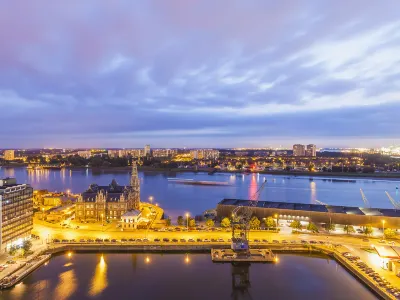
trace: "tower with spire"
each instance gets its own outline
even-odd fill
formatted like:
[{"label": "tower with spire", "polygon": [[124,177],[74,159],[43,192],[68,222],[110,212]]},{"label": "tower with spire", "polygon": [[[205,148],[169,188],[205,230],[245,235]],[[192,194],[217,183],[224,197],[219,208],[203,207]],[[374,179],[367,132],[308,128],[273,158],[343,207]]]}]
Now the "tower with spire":
[{"label": "tower with spire", "polygon": [[132,161],[132,170],[128,195],[128,205],[129,209],[134,209],[139,210],[140,208],[140,184],[139,180],[137,167],[136,162]]}]

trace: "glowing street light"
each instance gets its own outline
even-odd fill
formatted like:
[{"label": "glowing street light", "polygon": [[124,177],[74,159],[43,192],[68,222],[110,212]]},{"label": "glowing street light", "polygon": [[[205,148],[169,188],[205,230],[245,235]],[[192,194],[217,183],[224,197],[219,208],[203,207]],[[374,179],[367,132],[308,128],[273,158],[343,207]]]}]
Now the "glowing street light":
[{"label": "glowing street light", "polygon": [[189,217],[189,213],[186,213],[187,223],[187,230],[188,228],[188,223]]},{"label": "glowing street light", "polygon": [[383,228],[383,238],[385,238],[384,230],[384,226],[386,221],[384,220],[382,220]]},{"label": "glowing street light", "polygon": [[150,202],[151,204],[154,198],[153,196],[149,196],[149,198],[148,198]]}]

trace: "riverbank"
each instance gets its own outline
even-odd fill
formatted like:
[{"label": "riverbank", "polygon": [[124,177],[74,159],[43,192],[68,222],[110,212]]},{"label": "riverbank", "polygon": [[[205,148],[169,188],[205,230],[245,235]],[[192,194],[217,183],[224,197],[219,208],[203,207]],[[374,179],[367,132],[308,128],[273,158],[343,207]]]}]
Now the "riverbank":
[{"label": "riverbank", "polygon": [[[225,174],[248,175],[255,173],[282,176],[304,177],[315,178],[313,177],[334,178],[374,179],[380,180],[385,179],[389,179],[395,181],[400,181],[400,172],[394,173],[364,173],[332,172],[311,172],[289,171],[271,171],[273,170],[252,172],[234,170],[236,171],[230,171],[226,170],[222,171],[216,171],[212,168],[202,168],[198,169],[190,168],[159,168],[147,166],[139,166],[138,170],[145,173],[162,173],[166,174],[189,173],[212,173],[209,175],[218,174]],[[68,170],[84,170],[89,169],[94,173],[130,172],[131,166],[121,167],[76,167],[70,166],[65,168]],[[28,164],[10,164],[6,165],[0,165],[0,167],[9,168],[15,167],[20,168],[26,167]]]}]

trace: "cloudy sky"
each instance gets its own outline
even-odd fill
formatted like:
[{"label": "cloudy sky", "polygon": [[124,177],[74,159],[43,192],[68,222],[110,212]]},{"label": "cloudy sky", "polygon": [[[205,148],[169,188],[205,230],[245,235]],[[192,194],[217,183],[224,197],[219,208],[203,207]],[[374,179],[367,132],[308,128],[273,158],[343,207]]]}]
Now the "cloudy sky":
[{"label": "cloudy sky", "polygon": [[370,147],[400,143],[400,1],[330,0],[258,0],[158,0],[128,1],[108,0],[73,0],[65,1],[43,0],[0,0],[0,148],[13,147],[140,147],[148,143],[155,147],[201,147],[288,146],[294,143],[315,143],[319,146],[361,146]]}]

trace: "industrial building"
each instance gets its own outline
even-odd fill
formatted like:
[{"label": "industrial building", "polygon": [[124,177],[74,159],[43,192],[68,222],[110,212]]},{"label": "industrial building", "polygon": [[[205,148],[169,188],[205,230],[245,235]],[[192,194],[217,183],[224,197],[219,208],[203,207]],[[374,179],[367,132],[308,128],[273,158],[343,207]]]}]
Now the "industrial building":
[{"label": "industrial building", "polygon": [[15,178],[0,179],[0,251],[2,251],[8,246],[15,243],[21,243],[23,239],[30,236],[33,225],[33,188],[27,184],[18,184]]},{"label": "industrial building", "polygon": [[[383,220],[385,223],[385,228],[400,229],[400,210],[394,209],[371,208],[340,206],[284,202],[258,201],[257,205],[252,208],[254,215],[261,219],[271,216],[279,220],[297,220],[306,222],[310,222],[326,224],[327,223],[358,226],[370,226],[381,229]],[[234,208],[238,206],[248,206],[252,200],[224,199],[217,204],[217,215],[220,217],[230,217]]]}]

